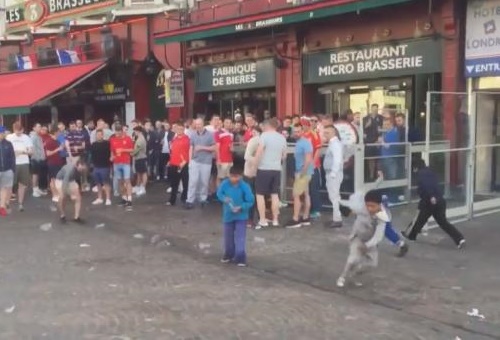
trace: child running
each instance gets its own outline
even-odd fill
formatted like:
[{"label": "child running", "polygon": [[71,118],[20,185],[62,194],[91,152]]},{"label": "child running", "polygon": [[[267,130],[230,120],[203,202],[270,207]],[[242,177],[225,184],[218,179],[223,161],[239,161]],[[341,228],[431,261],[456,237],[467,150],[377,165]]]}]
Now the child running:
[{"label": "child running", "polygon": [[353,225],[353,229],[350,237],[349,254],[344,270],[337,281],[337,287],[344,287],[347,280],[351,279],[365,269],[378,266],[378,251],[377,246],[384,237],[386,227],[391,225],[390,217],[382,203],[382,198],[379,192],[375,191],[369,191],[362,199],[362,194],[352,194],[348,202],[344,202],[356,215],[356,219]]},{"label": "child running", "polygon": [[224,233],[224,253],[221,262],[226,263],[231,262],[235,263],[240,267],[244,267],[247,265],[246,258],[246,225],[248,220],[250,208],[254,205],[254,197],[250,185],[242,180],[242,171],[234,166],[230,169],[229,178],[223,180],[217,191],[217,197],[223,204],[223,209],[222,214]]}]

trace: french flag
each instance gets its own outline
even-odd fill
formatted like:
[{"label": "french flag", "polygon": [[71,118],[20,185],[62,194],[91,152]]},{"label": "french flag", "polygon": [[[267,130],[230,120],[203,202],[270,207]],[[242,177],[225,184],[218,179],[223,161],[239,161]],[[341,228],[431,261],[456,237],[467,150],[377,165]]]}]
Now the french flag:
[{"label": "french flag", "polygon": [[59,62],[60,65],[64,65],[71,64],[80,63],[81,61],[79,57],[77,52],[72,50],[67,50],[57,49],[57,54]]},{"label": "french flag", "polygon": [[29,56],[17,55],[16,60],[17,58],[17,66],[18,70],[28,70],[33,69],[34,63],[31,57],[32,56]]}]

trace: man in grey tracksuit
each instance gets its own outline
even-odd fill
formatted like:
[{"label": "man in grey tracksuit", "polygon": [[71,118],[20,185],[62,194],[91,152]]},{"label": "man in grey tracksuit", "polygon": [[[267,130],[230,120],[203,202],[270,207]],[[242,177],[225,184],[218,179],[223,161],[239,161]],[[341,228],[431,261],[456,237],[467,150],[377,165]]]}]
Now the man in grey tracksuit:
[{"label": "man in grey tracksuit", "polygon": [[207,201],[210,177],[214,155],[216,149],[216,145],[214,137],[212,133],[205,129],[202,119],[195,119],[195,132],[190,137],[191,140],[189,168],[189,183],[186,204],[186,209],[192,209],[194,204],[197,199],[203,206]]},{"label": "man in grey tracksuit", "polygon": [[343,167],[344,161],[343,150],[343,146],[339,138],[337,129],[332,125],[324,127],[324,137],[328,142],[328,147],[325,156],[323,166],[325,171],[326,185],[329,197],[333,207],[333,221],[327,227],[337,228],[342,227],[342,216],[340,210],[340,187],[343,180]]}]

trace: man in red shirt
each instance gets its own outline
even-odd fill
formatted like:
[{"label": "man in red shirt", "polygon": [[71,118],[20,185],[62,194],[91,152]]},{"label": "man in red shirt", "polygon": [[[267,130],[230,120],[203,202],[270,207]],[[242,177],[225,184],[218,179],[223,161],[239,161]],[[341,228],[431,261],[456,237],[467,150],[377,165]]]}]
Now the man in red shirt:
[{"label": "man in red shirt", "polygon": [[309,190],[311,202],[310,218],[318,218],[320,215],[321,205],[322,207],[321,200],[320,192],[321,184],[321,160],[320,156],[321,152],[322,144],[321,136],[311,128],[311,118],[307,117],[302,117],[300,123],[302,126],[304,131],[303,136],[311,142],[313,149],[314,172],[310,182],[309,183]]},{"label": "man in red shirt", "polygon": [[111,160],[113,164],[115,178],[118,180],[118,184],[121,190],[122,199],[120,205],[125,206],[127,211],[132,211],[132,187],[130,179],[131,177],[131,154],[134,150],[134,143],[130,137],[123,132],[123,127],[120,125],[115,125],[115,133],[114,137],[110,139]]},{"label": "man in red shirt", "polygon": [[243,139],[245,143],[249,143],[248,142],[253,136],[253,130],[257,123],[253,114],[250,113],[246,113],[245,116],[245,121],[247,128],[244,134]]},{"label": "man in red shirt", "polygon": [[233,156],[232,152],[234,137],[234,135],[230,132],[232,128],[232,121],[230,118],[226,118],[223,123],[223,128],[218,131],[214,134],[214,138],[217,146],[216,151],[217,179],[217,187],[220,183],[223,179],[229,178],[229,171],[233,164]]},{"label": "man in red shirt", "polygon": [[166,204],[171,206],[175,205],[177,197],[180,182],[182,182],[182,189],[181,200],[184,204],[187,198],[189,174],[189,164],[190,138],[185,133],[184,123],[179,122],[173,125],[173,129],[176,134],[170,143],[170,158],[168,170],[168,176],[171,186],[171,192],[170,199]]}]

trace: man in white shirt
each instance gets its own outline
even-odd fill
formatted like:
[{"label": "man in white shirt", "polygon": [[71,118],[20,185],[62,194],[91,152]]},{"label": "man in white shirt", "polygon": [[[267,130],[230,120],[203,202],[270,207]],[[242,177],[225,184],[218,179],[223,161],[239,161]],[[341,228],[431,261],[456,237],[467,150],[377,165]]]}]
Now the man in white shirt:
[{"label": "man in white shirt", "polygon": [[23,205],[26,189],[29,185],[31,180],[30,169],[30,157],[33,152],[33,144],[31,138],[25,134],[21,123],[17,122],[13,126],[13,133],[7,136],[6,139],[12,143],[16,157],[16,166],[14,184],[15,186],[17,183],[18,191],[17,195],[19,206],[19,211],[24,211],[24,207]]},{"label": "man in white shirt", "polygon": [[333,222],[327,227],[338,228],[342,227],[342,216],[340,210],[340,189],[343,179],[343,173],[344,157],[343,146],[339,138],[338,130],[332,125],[328,125],[324,127],[323,135],[326,141],[328,141],[328,146],[323,163],[323,167],[325,171],[326,186],[329,197],[333,207]]}]

